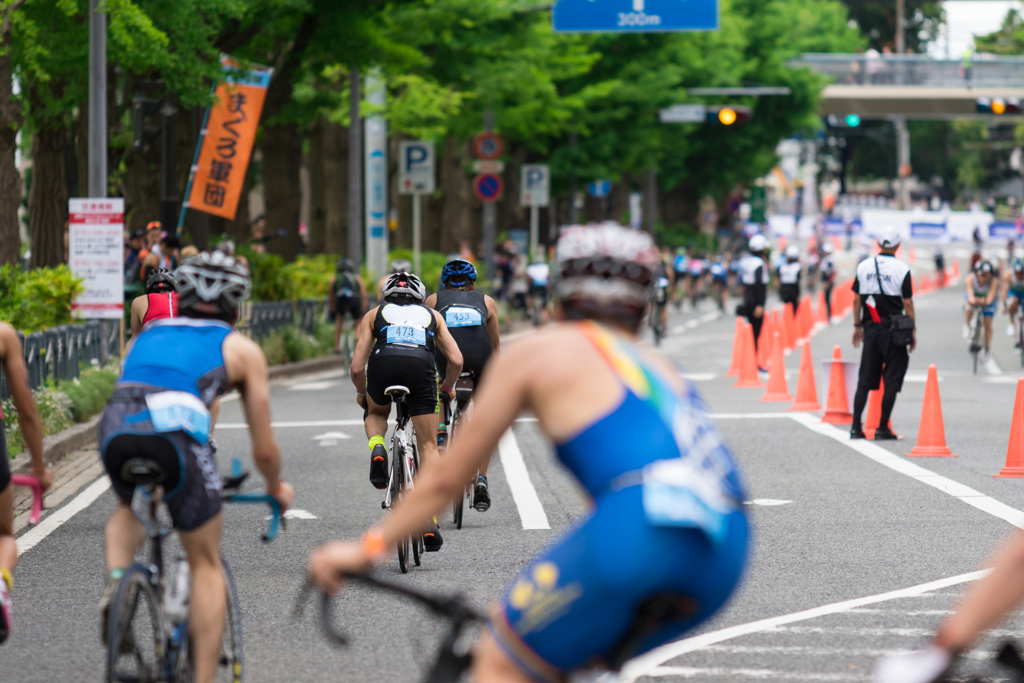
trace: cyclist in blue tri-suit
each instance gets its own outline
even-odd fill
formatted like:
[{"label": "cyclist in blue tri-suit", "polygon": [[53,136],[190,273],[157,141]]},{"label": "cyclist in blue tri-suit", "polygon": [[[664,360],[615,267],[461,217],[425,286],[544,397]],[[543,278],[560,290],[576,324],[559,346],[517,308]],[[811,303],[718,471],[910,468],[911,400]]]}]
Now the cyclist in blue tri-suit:
[{"label": "cyclist in blue tri-suit", "polygon": [[592,226],[563,229],[557,250],[561,276],[554,293],[558,323],[505,346],[476,394],[475,414],[445,458],[422,472],[416,487],[380,525],[367,531],[361,542],[332,542],[314,550],[308,566],[312,577],[324,591],[337,592],[346,573],[367,571],[404,537],[417,533],[458,494],[523,410],[530,410],[556,446],[558,457],[593,498],[590,514],[515,576],[501,602],[494,607],[490,627],[475,648],[472,679],[478,683],[563,681],[570,672],[597,664],[616,669],[625,659],[672,640],[706,620],[725,603],[740,579],[747,559],[748,525],[742,506],[744,495],[737,467],[696,391],[682,379],[677,367],[636,342],[646,312],[658,255],[648,234],[615,226]]},{"label": "cyclist in blue tri-suit", "polygon": [[294,496],[294,488],[280,477],[281,459],[270,421],[267,362],[258,344],[232,329],[238,317],[239,306],[251,290],[248,269],[231,257],[214,251],[189,258],[176,272],[179,317],[154,320],[134,340],[124,360],[123,371],[98,426],[99,453],[120,503],[108,519],[105,530],[105,549],[109,579],[100,603],[101,637],[105,639],[110,604],[125,569],[134,564],[136,551],[145,539],[145,529],[130,508],[134,490],[131,474],[136,458],[154,460],[165,473],[163,498],[188,560],[192,586],[189,628],[196,683],[212,683],[217,671],[225,619],[226,592],[220,556],[220,541],[222,529],[221,485],[209,436],[211,423],[210,408],[217,398],[232,387],[238,388],[251,435],[254,463],[266,482],[267,491],[286,511]]}]

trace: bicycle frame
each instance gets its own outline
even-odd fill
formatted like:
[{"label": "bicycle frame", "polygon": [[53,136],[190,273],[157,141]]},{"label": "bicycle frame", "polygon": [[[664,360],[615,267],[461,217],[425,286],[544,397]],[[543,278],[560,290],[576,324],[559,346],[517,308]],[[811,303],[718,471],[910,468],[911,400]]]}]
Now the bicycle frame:
[{"label": "bicycle frame", "polygon": [[[398,451],[401,451],[405,484],[405,488],[410,489],[414,488],[413,478],[415,467],[413,444],[414,436],[411,418],[406,415],[405,399],[395,401],[397,410],[397,423],[392,443],[397,442],[399,448],[393,449],[392,457],[398,457]],[[392,486],[394,478],[394,470],[392,469],[386,491],[385,499],[382,505],[383,509],[391,509],[396,501],[392,500]]]}]

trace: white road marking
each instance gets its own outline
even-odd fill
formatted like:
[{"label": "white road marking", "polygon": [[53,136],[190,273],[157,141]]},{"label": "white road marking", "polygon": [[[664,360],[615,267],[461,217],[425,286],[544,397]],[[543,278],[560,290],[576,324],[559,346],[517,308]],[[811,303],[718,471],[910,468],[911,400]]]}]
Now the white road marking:
[{"label": "white road marking", "polygon": [[[904,378],[904,383],[926,383],[927,379],[927,372],[908,372]],[[940,375],[936,378],[940,382],[944,381],[944,377]]]},{"label": "white road marking", "polygon": [[702,323],[696,319],[691,319],[685,323],[685,329],[693,329],[699,326]]},{"label": "white road marking", "polygon": [[681,373],[681,376],[688,381],[698,382],[709,381],[715,379],[717,375],[714,373]]},{"label": "white road marking", "polygon": [[105,474],[95,481],[64,506],[43,519],[39,524],[20,537],[17,541],[19,557],[29,551],[54,531],[92,503],[110,487],[110,480]]},{"label": "white road marking", "polygon": [[792,503],[794,501],[777,499],[756,499],[744,502],[745,505],[770,506],[778,506]]},{"label": "white road marking", "polygon": [[1003,374],[1002,375],[986,377],[982,381],[987,383],[1000,384],[1017,384],[1018,381],[1023,375],[1013,374],[1011,375]]},{"label": "white road marking", "polygon": [[342,432],[327,432],[315,436],[311,438],[318,442],[320,446],[325,447],[337,445],[338,441],[351,438],[350,436]]},{"label": "white road marking", "polygon": [[704,649],[709,646],[751,634],[776,630],[786,625],[833,614],[844,612],[864,606],[903,598],[914,597],[937,590],[977,580],[987,574],[989,570],[980,570],[881,594],[848,600],[797,612],[721,629],[671,643],[654,649],[626,663],[622,670],[621,679],[627,683],[645,675],[658,675],[651,672],[660,668],[666,669],[675,667],[659,667],[665,662],[685,654]]},{"label": "white road marking", "polygon": [[1017,527],[1024,529],[1024,512],[1011,507],[972,488],[928,470],[866,440],[851,440],[848,433],[828,424],[823,424],[816,415],[804,413],[794,413],[789,416],[795,421],[816,432],[846,445],[880,464],[935,488],[987,513],[1004,520]]},{"label": "white road marking", "polygon": [[762,413],[715,413],[709,414],[709,417],[716,420],[739,419],[767,419],[792,418],[795,413],[773,412],[766,412]]},{"label": "white road marking", "polygon": [[670,329],[671,334],[680,334],[686,331],[687,328],[683,325],[678,325]]},{"label": "white road marking", "polygon": [[[290,421],[274,422],[271,423],[272,428],[297,428],[320,427],[351,426],[361,426],[365,423],[360,419],[341,419],[339,420]],[[225,429],[229,430],[242,429],[247,429],[247,423],[218,423],[215,430],[220,430]],[[533,417],[524,417],[516,419],[517,423],[537,422],[537,418]],[[395,424],[395,420],[389,420],[390,426]]]},{"label": "white road marking", "polygon": [[339,386],[342,382],[334,381],[318,381],[314,382],[308,382],[294,385],[289,387],[288,391],[321,391],[332,387]]},{"label": "white road marking", "polygon": [[510,428],[501,438],[499,444],[499,457],[521,519],[523,529],[550,529],[548,519],[532,482],[516,438]]},{"label": "white road marking", "polygon": [[701,315],[699,319],[702,323],[706,323],[714,321],[720,318],[723,314],[719,311],[715,311]]},{"label": "white road marking", "polygon": [[[289,509],[283,515],[285,519],[291,519],[312,520],[319,519],[317,516],[305,510],[299,509]],[[266,519],[270,520],[272,516],[267,516]]]},{"label": "white road marking", "polygon": [[644,675],[652,677],[675,676],[686,678],[701,676],[764,679],[786,679],[812,681],[837,681],[870,680],[871,676],[867,673],[827,673],[778,671],[766,669],[730,668],[720,667],[684,667],[668,666],[655,668]]},{"label": "white road marking", "polygon": [[1002,370],[993,356],[989,355],[988,359],[985,361],[984,366],[986,371],[990,375],[995,376],[999,376],[1003,374]]}]

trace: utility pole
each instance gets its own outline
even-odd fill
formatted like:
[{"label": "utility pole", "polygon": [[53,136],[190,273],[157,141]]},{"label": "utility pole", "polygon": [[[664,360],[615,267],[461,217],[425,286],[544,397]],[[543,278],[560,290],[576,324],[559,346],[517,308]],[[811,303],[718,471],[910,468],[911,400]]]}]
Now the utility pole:
[{"label": "utility pole", "polygon": [[648,172],[647,205],[646,215],[647,229],[652,237],[656,237],[658,214],[658,197],[657,174],[656,166],[652,163]]},{"label": "utility pole", "polygon": [[574,225],[579,223],[578,217],[577,194],[577,170],[578,136],[576,132],[570,133],[570,141],[572,153],[571,158],[570,197],[570,217],[569,224]]},{"label": "utility pole", "polygon": [[353,66],[350,70],[350,102],[348,195],[348,226],[347,255],[358,265],[363,262],[362,255],[362,166],[361,103],[361,79],[359,67]]},{"label": "utility pole", "polygon": [[[489,283],[493,281],[494,275],[494,268],[493,264],[496,238],[496,202],[484,202],[483,207],[483,252],[482,256],[485,276],[485,281]],[[491,133],[494,128],[494,111],[489,109],[484,112],[484,130]]]},{"label": "utility pole", "polygon": [[160,220],[164,230],[172,232],[176,230],[178,215],[178,199],[176,190],[177,170],[177,110],[175,96],[169,92],[164,96],[161,108],[161,156],[160,179],[161,194],[160,201]]},{"label": "utility pole", "polygon": [[105,198],[107,194],[107,155],[106,58],[106,14],[96,11],[102,0],[90,0],[89,27],[89,85],[88,124],[88,196],[94,198]]},{"label": "utility pole", "polygon": [[895,50],[896,54],[901,55],[905,54],[905,33],[906,29],[905,22],[905,0],[896,0],[895,35]]},{"label": "utility pole", "polygon": [[909,177],[912,170],[910,162],[910,144],[909,133],[905,116],[894,116],[893,121],[896,133],[897,141],[897,205],[900,210],[905,210],[909,208]]}]

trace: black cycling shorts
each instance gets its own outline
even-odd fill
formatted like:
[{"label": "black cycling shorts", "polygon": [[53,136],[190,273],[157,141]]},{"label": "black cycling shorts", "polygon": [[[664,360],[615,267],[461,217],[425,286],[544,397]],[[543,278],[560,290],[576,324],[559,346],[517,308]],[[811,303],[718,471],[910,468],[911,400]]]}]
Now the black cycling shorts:
[{"label": "black cycling shorts", "polygon": [[11,475],[5,438],[4,425],[3,417],[0,417],[0,492],[4,491],[11,482]]},{"label": "black cycling shorts", "polygon": [[[479,343],[467,343],[459,344],[459,349],[463,357],[462,373],[471,373],[476,385],[479,385],[488,362],[493,354],[493,349],[490,345],[486,345]],[[435,360],[437,367],[437,377],[440,382],[445,381],[447,370],[447,358],[438,348],[435,355]]]},{"label": "black cycling shorts", "polygon": [[905,375],[909,365],[909,354],[906,346],[891,344],[891,331],[887,325],[873,323],[865,327],[862,355],[859,371],[859,384],[867,387],[871,390],[877,390],[880,385],[880,380],[884,380],[887,389],[901,391]]},{"label": "black cycling shorts", "polygon": [[340,314],[343,321],[345,315],[350,315],[354,321],[358,321],[363,317],[362,303],[360,297],[338,297],[335,301],[335,308],[337,313],[331,312],[330,317],[332,321],[336,319],[336,315]]},{"label": "black cycling shorts", "polygon": [[390,405],[391,400],[384,392],[390,386],[398,385],[406,387],[410,393],[406,400],[410,417],[437,413],[438,402],[437,382],[433,357],[424,349],[411,349],[407,351],[396,349],[384,349],[379,351],[375,349],[371,354],[367,368],[367,392],[374,403],[381,406]]},{"label": "black cycling shorts", "polygon": [[105,409],[98,428],[98,438],[101,458],[116,494],[123,503],[130,504],[135,486],[121,478],[121,468],[129,459],[142,457],[155,460],[169,476],[164,483],[164,499],[176,530],[191,531],[199,528],[218,514],[222,505],[222,487],[213,453],[208,445],[200,444],[182,431],[160,433],[153,431],[145,401],[145,390],[134,388],[118,390]]}]

